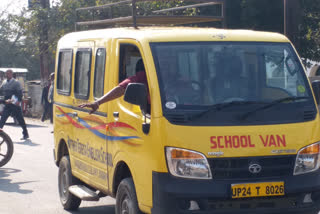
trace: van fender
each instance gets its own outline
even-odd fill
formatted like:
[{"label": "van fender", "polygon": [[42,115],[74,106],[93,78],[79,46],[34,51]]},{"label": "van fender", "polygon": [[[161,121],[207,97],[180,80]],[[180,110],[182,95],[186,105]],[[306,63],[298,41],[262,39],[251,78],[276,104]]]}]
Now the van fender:
[{"label": "van fender", "polygon": [[117,152],[114,157],[112,165],[113,169],[111,173],[112,179],[111,188],[112,186],[111,192],[115,198],[118,186],[123,179],[131,176],[135,185],[136,177],[135,172],[133,167],[134,163],[132,156],[128,153],[122,152]]},{"label": "van fender", "polygon": [[60,161],[63,156],[68,155],[69,155],[68,141],[68,137],[65,132],[61,131],[57,136],[59,136],[59,139],[55,139],[55,147],[56,151],[55,156],[55,162],[58,167],[60,162]]}]

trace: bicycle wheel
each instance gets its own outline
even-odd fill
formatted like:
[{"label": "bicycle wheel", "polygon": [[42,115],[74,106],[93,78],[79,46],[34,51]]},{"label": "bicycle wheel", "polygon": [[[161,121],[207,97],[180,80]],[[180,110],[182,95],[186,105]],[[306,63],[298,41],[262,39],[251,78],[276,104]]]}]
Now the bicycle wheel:
[{"label": "bicycle wheel", "polygon": [[4,166],[5,164],[9,162],[13,154],[14,146],[13,148],[13,143],[11,139],[4,131],[0,130],[0,167]]}]

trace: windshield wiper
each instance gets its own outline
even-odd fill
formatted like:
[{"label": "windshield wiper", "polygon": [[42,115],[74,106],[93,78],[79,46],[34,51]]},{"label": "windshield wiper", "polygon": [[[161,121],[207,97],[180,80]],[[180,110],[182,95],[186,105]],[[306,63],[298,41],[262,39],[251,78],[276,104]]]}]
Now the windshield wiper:
[{"label": "windshield wiper", "polygon": [[265,104],[265,102],[249,101],[230,101],[232,102],[221,103],[215,104],[211,106],[209,106],[209,108],[197,114],[192,115],[190,118],[190,120],[193,120],[199,118],[208,113],[212,111],[219,111],[226,108],[237,105],[257,104]]},{"label": "windshield wiper", "polygon": [[245,119],[252,114],[258,111],[260,111],[271,107],[280,103],[286,102],[289,101],[293,101],[306,99],[310,99],[310,97],[303,96],[301,97],[294,96],[292,97],[287,97],[279,99],[276,100],[266,104],[266,105],[263,106],[248,112],[243,115],[242,115],[240,119],[243,120]]}]

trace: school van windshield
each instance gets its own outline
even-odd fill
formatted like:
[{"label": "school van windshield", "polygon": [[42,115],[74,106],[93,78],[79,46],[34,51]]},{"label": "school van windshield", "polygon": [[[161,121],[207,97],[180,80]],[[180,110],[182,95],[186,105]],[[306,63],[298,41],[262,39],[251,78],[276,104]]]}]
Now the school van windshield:
[{"label": "school van windshield", "polygon": [[158,77],[162,102],[163,114],[170,122],[179,124],[192,125],[243,125],[292,123],[313,120],[316,115],[316,109],[309,85],[297,55],[289,43],[253,42],[168,42],[164,43],[150,43]]}]

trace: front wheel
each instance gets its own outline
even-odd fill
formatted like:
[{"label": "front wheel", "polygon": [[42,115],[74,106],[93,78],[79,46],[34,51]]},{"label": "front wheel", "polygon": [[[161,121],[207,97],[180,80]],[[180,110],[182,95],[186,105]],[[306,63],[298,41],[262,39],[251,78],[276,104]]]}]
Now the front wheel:
[{"label": "front wheel", "polygon": [[59,165],[58,182],[59,192],[61,204],[63,205],[64,209],[69,210],[76,210],[80,206],[81,200],[81,199],[75,196],[69,192],[69,187],[73,185],[79,184],[79,180],[72,175],[70,161],[69,156],[63,156],[61,160]]},{"label": "front wheel", "polygon": [[134,185],[132,178],[124,178],[119,185],[116,196],[116,214],[141,214],[141,211],[139,210],[136,193]]},{"label": "front wheel", "polygon": [[0,131],[0,167],[1,167],[8,163],[12,157],[14,149],[12,140],[11,139],[6,133],[1,130]]}]

